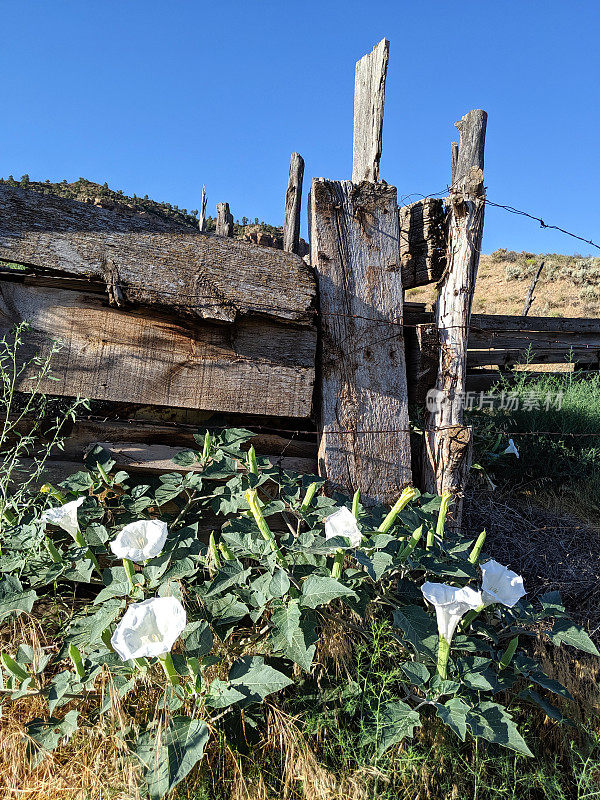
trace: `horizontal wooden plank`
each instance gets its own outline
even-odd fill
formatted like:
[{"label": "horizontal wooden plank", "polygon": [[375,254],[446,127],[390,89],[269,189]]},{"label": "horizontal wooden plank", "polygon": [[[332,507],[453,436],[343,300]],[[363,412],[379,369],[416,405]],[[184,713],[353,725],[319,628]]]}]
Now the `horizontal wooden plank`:
[{"label": "horizontal wooden plank", "polygon": [[[115,469],[137,472],[151,472],[155,473],[199,471],[199,467],[195,465],[186,467],[176,464],[172,459],[186,448],[174,447],[169,447],[165,445],[151,445],[128,442],[113,443],[109,442],[97,442],[110,453],[116,462]],[[316,451],[315,447],[315,458],[307,458],[269,455],[268,457],[272,464],[286,470],[290,470],[308,474],[316,474],[317,466]]]},{"label": "horizontal wooden plank", "polygon": [[578,318],[514,316],[504,315],[489,315],[473,314],[471,318],[471,329],[520,332],[529,331],[563,332],[576,333],[591,333],[600,334],[600,318]]},{"label": "horizontal wooden plank", "polygon": [[477,329],[470,331],[469,340],[469,349],[482,349],[489,347],[496,349],[526,349],[530,344],[532,349],[555,349],[568,351],[570,347],[600,349],[600,333],[588,332],[574,332],[522,331],[516,332],[506,331],[484,331]]},{"label": "horizontal wooden plank", "polygon": [[[41,388],[48,393],[69,396],[80,394],[95,399],[275,416],[306,417],[310,414],[313,394],[316,333],[314,328],[280,324],[261,318],[243,317],[237,325],[221,325],[165,315],[149,315],[147,310],[126,311],[107,306],[98,294],[27,286],[16,283],[0,283],[0,335],[21,319],[30,321],[29,356],[39,346],[46,353],[51,338],[60,338],[65,344],[52,363],[55,381],[46,381]],[[18,388],[27,391],[25,375]]]},{"label": "horizontal wooden plank", "polygon": [[80,202],[0,185],[0,258],[64,275],[102,281],[106,286],[110,298],[116,305],[131,303],[174,310],[207,320],[234,321],[239,314],[260,313],[274,318],[312,324],[316,286],[312,270],[297,255],[236,240],[198,232],[152,217],[134,214],[128,216]]}]

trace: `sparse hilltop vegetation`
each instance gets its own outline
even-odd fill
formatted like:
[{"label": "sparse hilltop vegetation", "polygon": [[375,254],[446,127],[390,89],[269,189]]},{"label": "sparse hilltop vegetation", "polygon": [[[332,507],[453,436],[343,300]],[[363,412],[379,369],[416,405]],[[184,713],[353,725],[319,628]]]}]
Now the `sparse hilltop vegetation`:
[{"label": "sparse hilltop vegetation", "polygon": [[[82,178],[70,183],[65,180],[61,182],[39,181],[30,180],[29,175],[25,174],[17,181],[10,175],[5,179],[0,177],[0,184],[31,190],[43,194],[48,194],[92,204],[102,208],[125,214],[141,214],[157,216],[182,226],[198,229],[198,209],[188,210],[167,202],[158,202],[145,195],[141,197],[135,194],[131,196],[125,195],[123,191],[111,189],[106,182],[101,184]],[[256,217],[252,223],[247,217],[242,217],[241,221],[237,219],[234,225],[234,237],[261,245],[282,249],[283,245],[283,228],[270,225]],[[215,231],[216,219],[207,215],[205,231]]]}]

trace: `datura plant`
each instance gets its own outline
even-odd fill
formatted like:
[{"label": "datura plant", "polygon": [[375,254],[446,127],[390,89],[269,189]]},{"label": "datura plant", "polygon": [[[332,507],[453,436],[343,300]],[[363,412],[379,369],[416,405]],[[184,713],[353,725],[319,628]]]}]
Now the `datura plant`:
[{"label": "datura plant", "polygon": [[[231,429],[198,434],[198,450],[185,450],[175,458],[180,470],[140,485],[125,472],[116,471],[108,453],[97,446],[87,457],[87,468],[45,492],[46,510],[3,532],[0,590],[0,622],[15,614],[34,614],[58,596],[76,598],[73,611],[54,645],[35,653],[27,645],[0,654],[2,703],[36,693],[47,700],[47,716],[28,723],[29,757],[37,763],[83,725],[95,724],[110,711],[116,695],[125,708],[136,709],[136,692],[156,690],[157,708],[153,720],[139,718],[123,733],[131,758],[141,765],[145,791],[152,799],[164,796],[201,760],[206,744],[217,732],[239,746],[240,737],[260,736],[264,699],[279,692],[283,704],[301,696],[324,697],[351,689],[356,698],[344,712],[376,759],[420,726],[423,712],[436,715],[462,740],[471,735],[531,755],[510,711],[515,699],[540,705],[548,715],[562,722],[562,713],[546,699],[549,692],[568,699],[568,690],[546,676],[531,654],[530,642],[536,635],[598,655],[588,635],[568,619],[557,592],[528,601],[521,577],[484,554],[485,532],[474,542],[444,525],[450,500],[405,489],[392,508],[364,507],[359,497],[325,496],[320,478],[286,472],[254,454],[249,430]],[[378,707],[357,681],[341,687],[335,670],[326,670],[321,642],[334,620],[356,640],[367,641],[375,619],[381,621],[394,653],[395,676],[378,695]],[[85,699],[85,716],[77,706],[77,698]]]}]

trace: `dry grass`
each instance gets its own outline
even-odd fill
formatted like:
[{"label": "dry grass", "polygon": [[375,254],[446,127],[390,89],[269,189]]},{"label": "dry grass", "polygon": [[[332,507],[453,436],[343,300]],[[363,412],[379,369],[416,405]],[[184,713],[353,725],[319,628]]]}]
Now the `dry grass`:
[{"label": "dry grass", "polygon": [[478,487],[471,486],[466,492],[463,522],[469,535],[475,536],[485,529],[487,533],[485,551],[524,576],[529,598],[548,591],[559,590],[571,615],[598,641],[600,637],[600,538],[598,530],[567,513],[547,510],[526,499],[507,496]]},{"label": "dry grass", "polygon": [[[579,257],[532,255],[534,254],[517,254],[517,264],[522,264],[523,268],[519,277],[509,278],[515,271],[515,261],[503,259],[500,254],[481,255],[473,308],[473,313],[521,315],[534,270],[544,258],[550,266],[543,271],[535,291],[535,300],[529,313],[533,316],[588,317],[600,316],[600,293],[595,278],[590,278],[590,283],[576,282],[566,272],[572,264],[576,264]],[[431,285],[407,290],[407,301],[433,303],[435,299],[435,287]]]}]

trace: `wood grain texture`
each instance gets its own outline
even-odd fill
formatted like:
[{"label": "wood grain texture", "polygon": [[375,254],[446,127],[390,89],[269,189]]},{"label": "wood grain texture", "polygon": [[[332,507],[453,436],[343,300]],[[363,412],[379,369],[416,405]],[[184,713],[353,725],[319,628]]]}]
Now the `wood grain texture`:
[{"label": "wood grain texture", "polygon": [[310,324],[315,293],[315,282],[311,269],[296,255],[235,240],[196,232],[159,219],[135,215],[127,216],[86,204],[2,185],[0,189],[0,258],[68,276],[100,280],[106,285],[109,298],[115,305],[138,304],[185,314],[201,319],[232,322],[241,314],[256,313],[278,319]]},{"label": "wood grain texture", "polygon": [[354,112],[353,159],[352,181],[357,184],[363,181],[378,182],[380,178],[380,163],[382,148],[382,134],[385,94],[385,87],[389,55],[389,40],[383,39],[374,48],[371,53],[365,55],[356,63],[355,78]]},{"label": "wood grain texture", "polygon": [[286,192],[285,201],[283,242],[283,250],[287,252],[298,253],[299,246],[301,215],[301,204],[304,168],[304,160],[300,154],[295,152],[291,155],[288,185]]},{"label": "wood grain texture", "polygon": [[234,220],[229,207],[229,203],[217,203],[216,235],[232,239],[234,232]]},{"label": "wood grain texture", "polygon": [[436,198],[426,198],[399,209],[400,241],[400,255],[402,267],[402,282],[404,290],[436,282],[441,278],[446,266],[446,214],[443,200]]},{"label": "wood grain texture", "polygon": [[315,180],[311,192],[311,262],[317,270],[321,315],[321,387],[319,468],[332,484],[348,491],[359,489],[366,502],[391,502],[411,480],[406,374],[402,321],[403,296],[399,254],[399,236],[396,188],[386,185]]},{"label": "wood grain texture", "polygon": [[[62,395],[81,395],[96,399],[279,416],[307,417],[310,413],[313,393],[316,334],[315,329],[275,323],[261,318],[244,318],[235,326],[201,323],[166,315],[149,315],[146,310],[130,311],[107,307],[101,295],[0,282],[0,335],[21,319],[31,321],[30,348],[41,347],[44,352],[50,338],[63,339],[64,347],[52,362],[56,381],[46,382],[41,391]],[[19,388],[28,389],[24,380]]]},{"label": "wood grain texture", "polygon": [[[471,448],[471,435],[457,433],[463,422],[462,398],[465,389],[470,316],[481,247],[485,199],[483,184],[484,145],[487,116],[484,111],[476,110],[468,113],[456,125],[460,133],[460,140],[454,178],[448,202],[449,218],[446,271],[440,283],[435,312],[440,344],[438,375],[435,388],[442,401],[428,415],[423,457],[423,484],[427,491],[439,493],[449,491],[460,498],[468,470]],[[461,503],[459,498],[455,508],[454,523],[460,525]],[[463,445],[462,456],[458,450]]]},{"label": "wood grain texture", "polygon": [[200,232],[204,232],[206,225],[206,210],[207,202],[206,189],[204,184],[202,188],[200,210],[198,227]]}]

